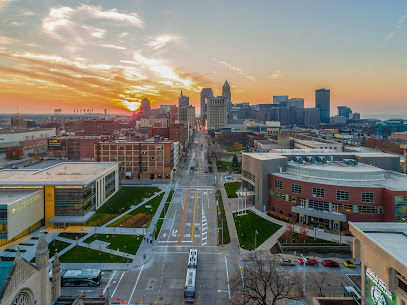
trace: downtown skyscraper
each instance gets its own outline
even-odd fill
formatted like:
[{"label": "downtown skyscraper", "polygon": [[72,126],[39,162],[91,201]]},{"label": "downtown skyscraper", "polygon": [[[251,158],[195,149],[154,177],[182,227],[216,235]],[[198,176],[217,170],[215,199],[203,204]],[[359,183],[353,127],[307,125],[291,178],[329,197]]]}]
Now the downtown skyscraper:
[{"label": "downtown skyscraper", "polygon": [[321,123],[324,123],[329,124],[330,120],[330,90],[328,89],[323,88],[321,89],[317,89],[315,95],[315,108],[321,109],[320,110],[320,119]]},{"label": "downtown skyscraper", "polygon": [[214,97],[213,92],[211,88],[202,88],[200,95],[200,108],[202,121],[203,123],[207,116],[207,100],[210,98]]}]

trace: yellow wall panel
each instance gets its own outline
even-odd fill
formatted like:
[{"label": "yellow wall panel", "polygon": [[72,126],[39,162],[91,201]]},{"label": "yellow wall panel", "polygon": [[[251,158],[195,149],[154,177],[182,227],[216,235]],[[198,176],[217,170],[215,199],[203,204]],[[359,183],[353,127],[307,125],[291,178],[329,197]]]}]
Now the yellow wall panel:
[{"label": "yellow wall panel", "polygon": [[53,218],[55,213],[54,210],[54,186],[45,186],[45,225],[48,226],[52,226],[52,224],[48,224],[48,221],[52,218]]}]

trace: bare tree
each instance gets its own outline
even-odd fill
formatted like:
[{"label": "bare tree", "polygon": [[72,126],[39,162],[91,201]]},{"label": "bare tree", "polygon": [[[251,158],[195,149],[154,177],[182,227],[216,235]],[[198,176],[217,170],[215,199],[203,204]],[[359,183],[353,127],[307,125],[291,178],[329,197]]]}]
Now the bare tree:
[{"label": "bare tree", "polygon": [[246,304],[271,305],[275,305],[277,301],[298,298],[300,294],[299,284],[302,283],[297,273],[289,273],[281,267],[277,259],[273,256],[271,259],[265,260],[264,257],[258,257],[254,260],[246,263],[241,274],[240,270],[233,274],[230,281],[231,289],[233,296],[232,303],[237,305]]},{"label": "bare tree", "polygon": [[322,290],[323,286],[325,286],[329,279],[329,273],[325,271],[321,271],[323,272],[313,273],[313,276],[311,277],[312,281],[319,290],[321,297],[322,295]]},{"label": "bare tree", "polygon": [[210,158],[214,158],[216,162],[217,162],[219,158],[221,158],[223,154],[223,150],[219,144],[218,143],[214,143],[210,145],[208,149],[208,154]]}]

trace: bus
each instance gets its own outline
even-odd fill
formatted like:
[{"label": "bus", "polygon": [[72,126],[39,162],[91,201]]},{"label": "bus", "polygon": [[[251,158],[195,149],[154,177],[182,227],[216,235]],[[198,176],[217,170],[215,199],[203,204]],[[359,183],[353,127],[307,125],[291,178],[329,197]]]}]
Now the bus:
[{"label": "bus", "polygon": [[185,284],[184,297],[184,301],[187,302],[191,303],[195,302],[196,290],[196,283],[197,265],[198,253],[197,249],[190,249],[188,261],[186,280]]},{"label": "bus", "polygon": [[101,270],[95,269],[86,269],[82,270],[69,270],[61,272],[61,286],[72,286],[91,287],[100,285],[102,274]]}]

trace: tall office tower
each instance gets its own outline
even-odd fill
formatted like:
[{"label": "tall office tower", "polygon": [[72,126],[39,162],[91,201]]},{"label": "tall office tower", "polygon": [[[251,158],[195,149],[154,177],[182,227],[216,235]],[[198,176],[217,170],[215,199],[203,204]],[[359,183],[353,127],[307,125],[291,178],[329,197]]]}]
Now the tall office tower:
[{"label": "tall office tower", "polygon": [[345,117],[346,119],[350,119],[350,115],[352,114],[352,110],[349,107],[345,106],[338,106],[338,115],[341,116]]},{"label": "tall office tower", "polygon": [[316,108],[305,108],[304,111],[304,124],[306,127],[315,126],[320,124],[320,109]]},{"label": "tall office tower", "polygon": [[316,90],[315,101],[315,107],[320,109],[320,117],[321,123],[325,123],[329,124],[330,120],[330,90],[323,88],[321,89]]},{"label": "tall office tower", "polygon": [[226,80],[222,88],[222,96],[226,98],[226,101],[229,103],[231,103],[231,95],[230,86],[227,80]]},{"label": "tall office tower", "polygon": [[302,98],[290,98],[285,101],[280,103],[280,106],[282,103],[285,107],[289,108],[290,107],[300,108],[304,108],[304,99]]},{"label": "tall office tower", "polygon": [[206,118],[207,110],[207,99],[213,97],[213,92],[211,88],[202,88],[200,95],[200,98],[201,114],[202,121],[203,123]]},{"label": "tall office tower", "polygon": [[140,109],[140,113],[141,113],[148,115],[151,111],[151,107],[150,102],[147,98],[143,98],[145,99],[142,99]]},{"label": "tall office tower", "polygon": [[288,96],[286,95],[282,96],[273,96],[273,104],[279,105],[280,104],[283,102],[286,102],[288,100]]},{"label": "tall office tower", "polygon": [[228,102],[227,98],[222,96],[210,98],[207,99],[207,129],[214,129],[218,128],[227,127],[228,119],[227,120],[228,114]]},{"label": "tall office tower", "polygon": [[181,94],[179,98],[179,107],[184,106],[188,106],[189,104],[189,97],[184,95],[183,94],[181,89]]}]

